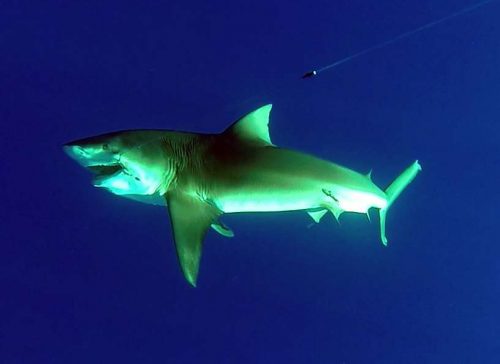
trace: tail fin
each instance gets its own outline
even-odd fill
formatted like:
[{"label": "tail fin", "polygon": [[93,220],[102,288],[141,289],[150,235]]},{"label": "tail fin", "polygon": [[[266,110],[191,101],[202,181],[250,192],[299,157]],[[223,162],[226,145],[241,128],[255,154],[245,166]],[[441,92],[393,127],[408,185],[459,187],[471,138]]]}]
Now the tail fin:
[{"label": "tail fin", "polygon": [[386,218],[387,211],[394,201],[407,186],[411,183],[418,173],[422,168],[417,160],[404,170],[388,187],[385,191],[387,198],[388,203],[386,207],[379,210],[381,240],[384,245],[387,245],[388,240],[387,240],[385,232]]}]

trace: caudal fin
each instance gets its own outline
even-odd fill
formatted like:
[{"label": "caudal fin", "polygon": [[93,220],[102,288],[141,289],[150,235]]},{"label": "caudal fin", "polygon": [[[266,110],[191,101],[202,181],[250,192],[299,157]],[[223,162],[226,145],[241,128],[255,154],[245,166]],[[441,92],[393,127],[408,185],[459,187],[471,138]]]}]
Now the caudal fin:
[{"label": "caudal fin", "polygon": [[379,210],[381,240],[384,245],[387,245],[388,240],[387,240],[385,232],[386,218],[387,211],[394,201],[400,194],[413,180],[416,176],[422,169],[417,159],[416,161],[408,167],[389,185],[385,191],[388,200],[387,206]]}]

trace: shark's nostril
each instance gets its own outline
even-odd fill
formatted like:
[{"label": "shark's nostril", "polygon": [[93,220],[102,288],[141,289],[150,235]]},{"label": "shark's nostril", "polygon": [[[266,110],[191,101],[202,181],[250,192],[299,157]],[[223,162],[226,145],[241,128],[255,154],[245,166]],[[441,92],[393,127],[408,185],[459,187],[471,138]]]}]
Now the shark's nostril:
[{"label": "shark's nostril", "polygon": [[82,156],[86,157],[90,154],[83,148],[81,146],[77,146],[76,148],[75,146],[75,151]]},{"label": "shark's nostril", "polygon": [[67,144],[63,146],[63,149],[68,156],[76,161],[83,166],[86,167],[93,164],[101,164],[101,161],[94,159],[90,151],[86,148],[79,145],[71,144]]}]

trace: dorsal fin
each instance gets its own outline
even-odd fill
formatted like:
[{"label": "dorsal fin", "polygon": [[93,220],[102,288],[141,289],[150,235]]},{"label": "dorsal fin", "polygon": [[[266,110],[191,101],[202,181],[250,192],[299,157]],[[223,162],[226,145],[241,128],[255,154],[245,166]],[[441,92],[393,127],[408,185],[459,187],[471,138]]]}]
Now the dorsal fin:
[{"label": "dorsal fin", "polygon": [[231,134],[242,140],[248,141],[254,143],[269,145],[273,145],[270,138],[268,125],[269,123],[269,115],[273,104],[268,104],[257,109],[244,116],[235,122],[228,128],[224,132],[224,134]]}]

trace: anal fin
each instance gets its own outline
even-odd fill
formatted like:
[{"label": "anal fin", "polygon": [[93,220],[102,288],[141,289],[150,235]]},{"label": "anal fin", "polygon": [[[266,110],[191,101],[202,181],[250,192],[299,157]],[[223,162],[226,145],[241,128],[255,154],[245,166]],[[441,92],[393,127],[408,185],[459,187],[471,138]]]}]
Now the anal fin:
[{"label": "anal fin", "polygon": [[330,204],[332,205],[327,206],[328,210],[334,215],[335,219],[339,222],[340,215],[344,212],[338,205]]}]

